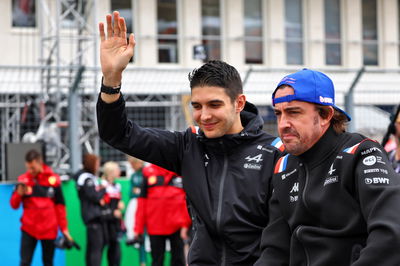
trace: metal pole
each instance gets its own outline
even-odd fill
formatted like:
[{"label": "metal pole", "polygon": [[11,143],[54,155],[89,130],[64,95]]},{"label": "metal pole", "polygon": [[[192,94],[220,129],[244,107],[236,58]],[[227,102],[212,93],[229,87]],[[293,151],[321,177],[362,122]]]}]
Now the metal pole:
[{"label": "metal pole", "polygon": [[82,151],[80,143],[80,135],[79,133],[81,117],[81,110],[80,99],[79,95],[78,90],[79,85],[82,78],[82,75],[85,69],[84,66],[81,66],[78,71],[76,77],[72,86],[70,90],[68,101],[69,101],[68,111],[69,115],[69,127],[68,125],[70,143],[69,141],[70,157],[70,174],[77,172],[80,168],[82,155]]},{"label": "metal pole", "polygon": [[346,95],[345,96],[345,109],[352,119],[352,123],[351,121],[348,126],[348,131],[350,132],[354,132],[355,130],[355,121],[353,120],[357,119],[354,117],[355,112],[354,111],[354,98],[353,100],[354,90],[355,86],[357,85],[362,75],[365,71],[365,67],[363,66],[357,73],[357,74],[350,87]]}]

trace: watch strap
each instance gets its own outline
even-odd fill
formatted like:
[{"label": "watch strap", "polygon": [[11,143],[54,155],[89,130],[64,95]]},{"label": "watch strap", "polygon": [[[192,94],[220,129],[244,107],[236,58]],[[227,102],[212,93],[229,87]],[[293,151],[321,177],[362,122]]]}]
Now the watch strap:
[{"label": "watch strap", "polygon": [[107,94],[116,94],[120,93],[121,87],[121,83],[120,85],[116,87],[112,87],[106,86],[103,84],[103,79],[102,77],[101,88],[101,92]]}]

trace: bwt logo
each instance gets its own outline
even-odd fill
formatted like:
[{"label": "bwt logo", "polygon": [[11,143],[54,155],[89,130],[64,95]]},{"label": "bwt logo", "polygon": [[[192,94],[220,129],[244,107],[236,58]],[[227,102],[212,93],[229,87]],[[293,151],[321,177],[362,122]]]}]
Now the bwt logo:
[{"label": "bwt logo", "polygon": [[389,178],[377,177],[373,177],[375,178],[365,178],[365,182],[367,185],[372,184],[389,184]]}]

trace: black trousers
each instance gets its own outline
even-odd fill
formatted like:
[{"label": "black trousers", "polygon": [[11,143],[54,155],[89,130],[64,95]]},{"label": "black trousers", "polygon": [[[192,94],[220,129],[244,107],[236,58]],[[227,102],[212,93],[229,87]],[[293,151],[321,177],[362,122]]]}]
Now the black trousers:
[{"label": "black trousers", "polygon": [[101,223],[90,223],[86,227],[87,231],[87,235],[86,258],[86,266],[101,266],[102,254],[103,250],[108,240],[104,229],[104,225]]},{"label": "black trousers", "polygon": [[86,266],[100,266],[102,259],[102,254],[104,249],[108,244],[108,248],[107,257],[109,266],[119,266],[120,264],[121,253],[120,244],[118,240],[116,235],[112,233],[110,229],[110,225],[104,222],[96,222],[87,224],[87,238],[86,261]]},{"label": "black trousers", "polygon": [[173,234],[169,235],[149,235],[151,248],[152,262],[152,266],[163,266],[164,257],[165,249],[165,243],[168,238],[171,246],[171,261],[170,265],[177,266],[185,266],[185,260],[183,250],[183,242],[180,236],[180,230],[179,230]]},{"label": "black trousers", "polygon": [[[30,266],[37,243],[38,239],[37,239],[25,232],[21,231],[22,235],[21,235],[20,258],[21,259],[20,264],[22,266]],[[53,266],[54,249],[55,251],[54,239],[52,240],[41,240],[42,250],[42,260],[44,266]]]}]

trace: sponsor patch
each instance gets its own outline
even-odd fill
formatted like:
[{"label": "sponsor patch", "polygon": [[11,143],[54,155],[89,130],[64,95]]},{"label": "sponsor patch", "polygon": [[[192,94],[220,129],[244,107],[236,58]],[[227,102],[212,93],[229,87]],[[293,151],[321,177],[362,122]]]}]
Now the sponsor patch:
[{"label": "sponsor patch", "polygon": [[261,170],[262,166],[263,165],[252,163],[245,163],[243,167],[246,169],[259,170]]},{"label": "sponsor patch", "polygon": [[297,172],[297,168],[295,168],[295,169],[288,173],[284,174],[283,173],[281,177],[283,181],[285,179],[294,173]]},{"label": "sponsor patch", "polygon": [[374,184],[385,184],[389,185],[389,178],[379,177],[373,177],[371,178],[365,178],[365,182],[367,185]]},{"label": "sponsor patch", "polygon": [[372,168],[370,169],[366,169],[364,170],[364,174],[375,173],[382,173],[387,175],[388,174],[388,170],[387,169],[377,168]]},{"label": "sponsor patch", "polygon": [[48,181],[50,185],[54,185],[55,184],[57,180],[55,176],[50,176],[48,179]]},{"label": "sponsor patch", "polygon": [[379,156],[370,155],[363,159],[363,164],[367,166],[371,166],[375,164],[376,163],[385,164],[383,165],[387,164],[383,161],[382,162],[382,158],[383,157]]},{"label": "sponsor patch", "polygon": [[337,176],[330,176],[332,177],[327,177],[324,182],[324,186],[331,184],[336,183],[339,181],[339,177]]},{"label": "sponsor patch", "polygon": [[381,153],[382,153],[382,150],[376,147],[372,147],[368,149],[361,152],[361,155],[366,155],[373,152],[377,151]]},{"label": "sponsor patch", "polygon": [[376,162],[376,157],[372,155],[370,156],[369,156],[363,159],[363,164],[367,166],[371,166],[375,164]]},{"label": "sponsor patch", "polygon": [[294,202],[298,201],[298,195],[294,196],[289,196],[290,202]]}]

